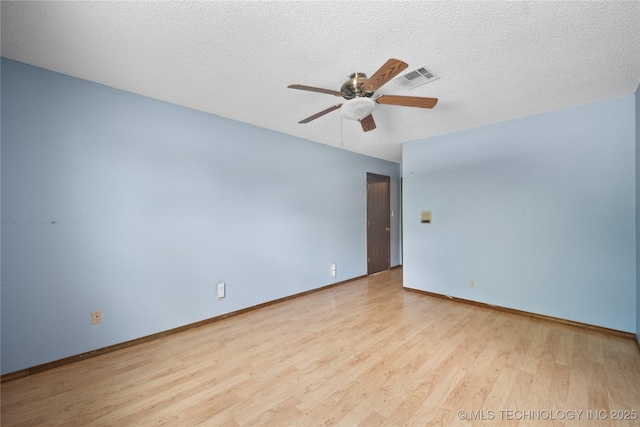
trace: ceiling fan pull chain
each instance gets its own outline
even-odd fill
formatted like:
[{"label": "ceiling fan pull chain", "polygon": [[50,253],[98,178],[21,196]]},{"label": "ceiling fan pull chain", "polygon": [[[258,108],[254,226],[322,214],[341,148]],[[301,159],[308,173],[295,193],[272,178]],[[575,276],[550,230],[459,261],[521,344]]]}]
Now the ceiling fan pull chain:
[{"label": "ceiling fan pull chain", "polygon": [[341,120],[341,146],[344,146],[343,131],[343,127],[344,119],[341,115],[340,122]]}]

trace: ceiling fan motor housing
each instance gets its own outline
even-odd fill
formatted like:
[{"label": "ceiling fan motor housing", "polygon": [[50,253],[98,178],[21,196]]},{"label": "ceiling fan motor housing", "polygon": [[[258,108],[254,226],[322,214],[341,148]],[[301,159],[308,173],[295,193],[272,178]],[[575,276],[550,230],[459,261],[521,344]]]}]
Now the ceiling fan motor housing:
[{"label": "ceiling fan motor housing", "polygon": [[363,88],[364,84],[368,80],[366,74],[357,72],[350,75],[349,79],[343,84],[340,90],[344,95],[343,96],[344,98],[349,100],[358,97],[371,97],[373,94],[373,92],[365,92]]}]

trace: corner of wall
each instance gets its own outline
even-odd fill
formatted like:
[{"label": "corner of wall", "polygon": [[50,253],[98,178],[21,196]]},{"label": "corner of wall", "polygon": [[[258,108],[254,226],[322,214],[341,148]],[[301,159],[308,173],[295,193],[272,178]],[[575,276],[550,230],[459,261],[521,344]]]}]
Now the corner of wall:
[{"label": "corner of wall", "polygon": [[636,213],[636,339],[640,348],[640,278],[638,273],[638,269],[640,266],[640,220],[639,215],[640,183],[640,106],[640,84],[635,93],[635,179],[635,199],[636,205],[635,209]]}]

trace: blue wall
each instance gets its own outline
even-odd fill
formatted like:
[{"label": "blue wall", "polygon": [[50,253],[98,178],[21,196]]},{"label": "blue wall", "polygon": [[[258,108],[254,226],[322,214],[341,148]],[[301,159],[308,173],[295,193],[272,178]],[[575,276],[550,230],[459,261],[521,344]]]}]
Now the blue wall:
[{"label": "blue wall", "polygon": [[[399,165],[262,129],[3,59],[2,64],[2,308],[2,374],[108,346],[366,274],[365,186],[367,172],[392,176],[392,208],[398,210]],[[399,264],[399,224],[392,223],[392,265]],[[90,326],[90,311],[102,308],[103,324]],[[216,282],[227,282],[227,298],[217,301]],[[331,277],[330,263],[338,263],[338,276]]]},{"label": "blue wall", "polygon": [[[407,143],[403,145],[404,286],[629,332],[636,332],[636,308],[635,137],[634,96],[619,98]],[[420,210],[432,210],[433,220],[430,225],[420,223]],[[476,280],[476,289],[470,287],[470,280]]]}]

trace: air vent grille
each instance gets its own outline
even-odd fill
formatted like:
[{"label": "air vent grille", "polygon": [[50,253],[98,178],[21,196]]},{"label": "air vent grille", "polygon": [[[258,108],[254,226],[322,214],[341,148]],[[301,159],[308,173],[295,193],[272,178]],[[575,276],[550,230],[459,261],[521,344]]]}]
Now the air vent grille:
[{"label": "air vent grille", "polygon": [[395,78],[393,81],[403,87],[407,89],[411,89],[438,79],[439,77],[429,70],[424,66],[422,66],[415,69],[405,73]]}]

